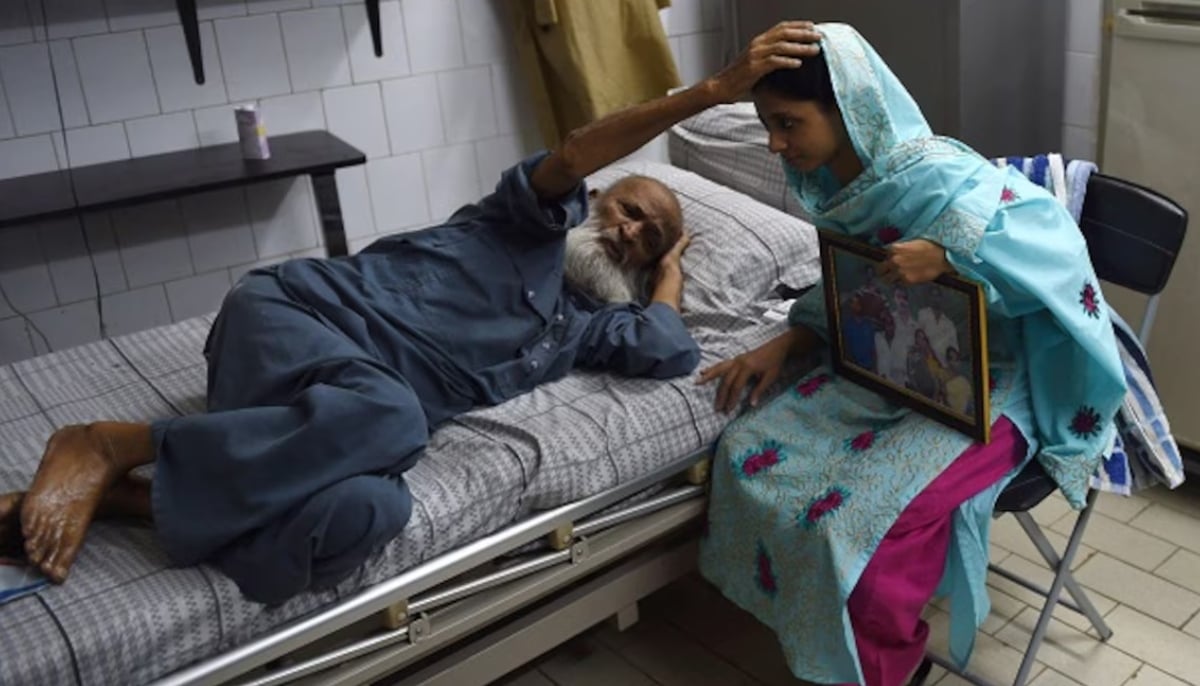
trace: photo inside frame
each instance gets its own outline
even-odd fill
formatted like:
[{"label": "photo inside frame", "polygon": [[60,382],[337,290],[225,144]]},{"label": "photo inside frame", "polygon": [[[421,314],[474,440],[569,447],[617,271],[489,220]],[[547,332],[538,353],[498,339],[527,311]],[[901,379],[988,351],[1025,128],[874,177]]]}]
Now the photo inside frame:
[{"label": "photo inside frame", "polygon": [[988,434],[988,408],[985,311],[979,286],[964,280],[943,278],[934,282],[909,286],[889,283],[879,275],[879,266],[886,253],[873,247],[823,236],[823,256],[831,330],[834,340],[835,367],[848,378],[917,409],[986,443]]}]

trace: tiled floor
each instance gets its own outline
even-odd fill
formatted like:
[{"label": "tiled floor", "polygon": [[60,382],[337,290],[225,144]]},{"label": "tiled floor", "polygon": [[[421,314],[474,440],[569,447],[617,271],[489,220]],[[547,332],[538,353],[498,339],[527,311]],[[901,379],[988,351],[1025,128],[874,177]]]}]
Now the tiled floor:
[{"label": "tiled floor", "polygon": [[[1083,618],[1061,609],[1056,614],[1034,671],[1033,686],[1175,686],[1200,683],[1200,478],[1194,478],[1176,491],[1154,490],[1132,498],[1102,495],[1075,565],[1076,574],[1115,633],[1109,643],[1099,643]],[[504,686],[776,686],[802,684],[787,669],[772,632],[735,607],[694,574],[646,599],[640,606],[640,622],[620,633],[606,622],[498,682]],[[993,608],[980,636],[970,669],[999,684],[1011,684],[1037,616],[1031,605],[1038,597],[1003,579],[991,577]],[[994,523],[992,561],[1049,585],[1050,575],[1014,518],[1006,517]],[[1033,514],[1057,546],[1063,545],[1075,519],[1063,500],[1048,499]],[[943,604],[929,608],[933,650],[944,653],[949,617]],[[937,669],[927,684],[958,686],[968,682]]]}]

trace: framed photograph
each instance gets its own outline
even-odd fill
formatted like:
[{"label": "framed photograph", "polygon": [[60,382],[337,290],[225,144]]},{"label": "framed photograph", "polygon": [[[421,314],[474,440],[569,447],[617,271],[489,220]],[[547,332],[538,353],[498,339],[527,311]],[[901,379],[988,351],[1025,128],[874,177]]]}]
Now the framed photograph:
[{"label": "framed photograph", "polygon": [[826,231],[820,231],[820,246],[834,370],[839,374],[985,443],[990,440],[990,394],[987,357],[986,304],[980,285],[949,274],[933,282],[914,286],[895,286],[878,277],[879,267],[888,255],[884,250]]}]

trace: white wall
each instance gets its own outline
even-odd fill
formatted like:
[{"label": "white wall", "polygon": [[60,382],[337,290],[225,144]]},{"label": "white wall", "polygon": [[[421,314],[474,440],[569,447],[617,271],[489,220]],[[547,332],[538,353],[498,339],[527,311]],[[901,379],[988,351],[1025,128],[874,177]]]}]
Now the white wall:
[{"label": "white wall", "polygon": [[[362,0],[199,0],[207,84],[195,86],[172,0],[45,0],[50,27],[42,26],[40,0],[0,0],[0,179],[235,140],[231,103],[258,102],[270,134],[325,127],[365,151],[368,164],[339,172],[338,183],[350,246],[356,251],[381,235],[431,225],[493,186],[500,170],[538,146],[536,122],[522,95],[503,0],[387,0],[383,2],[384,59],[374,58]],[[245,270],[291,257],[323,254],[310,183],[297,179],[139,207],[48,224],[0,230],[0,283],[12,306],[0,302],[0,364],[94,340],[102,335],[96,304],[98,278],[106,333],[112,337],[216,310],[226,290]],[[719,0],[677,0],[663,15],[681,74],[691,83],[721,64]],[[64,146],[50,64],[54,64],[67,135]],[[646,154],[661,157],[661,144]]]},{"label": "white wall", "polygon": [[1100,50],[1103,0],[1068,0],[1068,29],[1064,96],[1063,153],[1071,158],[1095,159],[1097,155],[1100,79]]}]

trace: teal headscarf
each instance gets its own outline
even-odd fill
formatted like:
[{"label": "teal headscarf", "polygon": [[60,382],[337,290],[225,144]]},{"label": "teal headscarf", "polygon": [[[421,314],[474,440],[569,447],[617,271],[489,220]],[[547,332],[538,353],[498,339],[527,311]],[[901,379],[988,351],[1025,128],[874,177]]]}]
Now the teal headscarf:
[{"label": "teal headscarf", "polygon": [[[1018,320],[1018,353],[1023,355],[1031,392],[1034,436],[1040,461],[1076,509],[1084,506],[1090,478],[1113,439],[1115,415],[1127,390],[1109,319],[1082,236],[1068,212],[1056,199],[1015,171],[998,169],[959,141],[934,136],[914,100],[872,48],[852,27],[836,24],[822,24],[822,49],[849,138],[865,170],[844,188],[826,167],[802,174],[783,164],[792,188],[818,228],[832,229],[877,245],[898,234],[905,240],[923,238],[942,245],[958,273],[983,285],[990,315]],[[812,308],[796,308],[792,321],[823,329]]]}]

